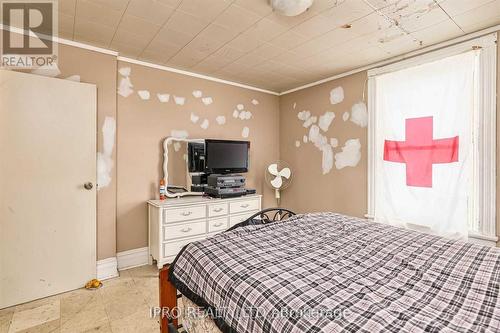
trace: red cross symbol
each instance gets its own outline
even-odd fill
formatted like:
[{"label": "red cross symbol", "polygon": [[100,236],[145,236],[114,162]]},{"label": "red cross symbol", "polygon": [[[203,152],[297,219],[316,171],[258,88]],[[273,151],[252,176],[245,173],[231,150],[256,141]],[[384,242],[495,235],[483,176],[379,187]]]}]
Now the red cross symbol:
[{"label": "red cross symbol", "polygon": [[433,139],[433,117],[416,118],[406,119],[405,128],[405,133],[406,141],[393,141],[385,140],[384,149],[384,160],[392,162],[406,163],[406,182],[408,186],[423,187],[432,187],[432,165],[439,163],[450,163],[458,161],[459,136],[450,138],[438,139]]}]

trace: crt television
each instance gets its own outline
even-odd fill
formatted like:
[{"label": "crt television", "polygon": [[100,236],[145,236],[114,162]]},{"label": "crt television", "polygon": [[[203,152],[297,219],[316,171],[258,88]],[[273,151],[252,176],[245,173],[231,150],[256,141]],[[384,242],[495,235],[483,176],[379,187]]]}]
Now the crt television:
[{"label": "crt television", "polygon": [[248,171],[248,165],[249,163],[248,154],[250,146],[250,141],[237,141],[223,140],[205,139],[205,173],[212,173],[224,174],[235,173],[243,173]]}]

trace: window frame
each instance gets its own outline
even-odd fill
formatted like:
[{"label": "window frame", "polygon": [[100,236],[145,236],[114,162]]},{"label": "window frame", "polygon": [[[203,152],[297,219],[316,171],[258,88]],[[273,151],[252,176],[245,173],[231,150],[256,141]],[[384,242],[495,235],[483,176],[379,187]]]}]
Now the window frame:
[{"label": "window frame", "polygon": [[480,150],[474,154],[474,191],[473,214],[479,225],[479,232],[469,230],[469,238],[473,241],[494,246],[498,239],[496,232],[496,114],[497,56],[497,32],[411,58],[377,68],[368,71],[368,209],[366,218],[375,219],[375,179],[377,164],[376,156],[380,153],[375,145],[377,117],[376,106],[376,82],[375,77],[379,75],[400,70],[441,59],[475,49],[480,49],[479,57],[477,85],[479,98],[474,116],[476,120],[475,127],[479,143],[476,147]]}]

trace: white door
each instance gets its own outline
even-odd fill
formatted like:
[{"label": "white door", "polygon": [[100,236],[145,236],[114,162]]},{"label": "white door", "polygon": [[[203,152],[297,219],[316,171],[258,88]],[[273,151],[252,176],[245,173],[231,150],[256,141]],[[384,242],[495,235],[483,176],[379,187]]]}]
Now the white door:
[{"label": "white door", "polygon": [[[96,89],[94,85],[15,72],[0,70],[0,308],[6,307],[82,287],[86,281],[95,277],[96,267]],[[85,189],[84,183],[92,183],[92,189]]]}]

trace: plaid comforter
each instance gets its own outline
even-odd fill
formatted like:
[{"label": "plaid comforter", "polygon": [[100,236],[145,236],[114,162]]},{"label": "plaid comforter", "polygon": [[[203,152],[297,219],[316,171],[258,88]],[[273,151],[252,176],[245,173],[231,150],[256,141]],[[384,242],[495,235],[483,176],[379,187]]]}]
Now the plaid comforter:
[{"label": "plaid comforter", "polygon": [[223,332],[253,333],[336,332],[500,332],[500,249],[480,246],[380,224],[332,213],[316,213],[295,216],[285,221],[265,225],[241,227],[186,246],[176,259],[170,271],[170,277],[178,289],[195,303],[208,309]]}]

